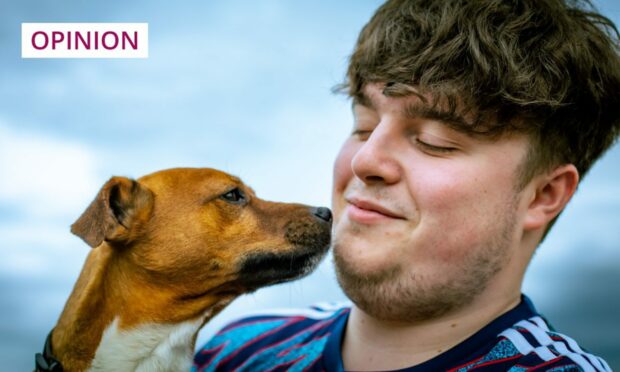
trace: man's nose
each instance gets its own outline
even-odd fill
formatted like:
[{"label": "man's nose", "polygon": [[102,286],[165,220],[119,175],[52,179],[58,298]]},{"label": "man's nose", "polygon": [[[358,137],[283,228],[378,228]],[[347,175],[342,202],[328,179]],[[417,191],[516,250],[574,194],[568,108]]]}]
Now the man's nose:
[{"label": "man's nose", "polygon": [[353,173],[365,183],[381,183],[392,184],[398,182],[401,176],[401,169],[393,155],[396,147],[397,138],[395,133],[391,132],[389,127],[380,123],[373,131],[369,138],[365,141],[352,158],[351,164]]}]

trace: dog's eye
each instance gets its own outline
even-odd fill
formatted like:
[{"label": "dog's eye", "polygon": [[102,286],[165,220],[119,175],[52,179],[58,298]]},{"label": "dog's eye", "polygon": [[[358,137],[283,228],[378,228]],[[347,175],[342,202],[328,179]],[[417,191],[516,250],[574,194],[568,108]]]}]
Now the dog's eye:
[{"label": "dog's eye", "polygon": [[221,198],[228,202],[236,204],[240,204],[246,201],[245,197],[243,193],[239,188],[235,188],[235,189],[229,191],[221,196]]}]

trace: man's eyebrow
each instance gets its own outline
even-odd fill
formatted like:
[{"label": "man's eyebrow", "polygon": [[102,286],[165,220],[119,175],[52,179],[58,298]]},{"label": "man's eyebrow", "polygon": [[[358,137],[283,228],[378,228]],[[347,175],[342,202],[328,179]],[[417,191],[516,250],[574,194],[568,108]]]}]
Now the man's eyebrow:
[{"label": "man's eyebrow", "polygon": [[360,105],[371,109],[374,109],[375,107],[373,103],[369,97],[362,92],[360,93],[355,95],[352,100],[352,106]]},{"label": "man's eyebrow", "polygon": [[[474,129],[474,125],[463,117],[455,110],[451,110],[443,109],[437,105],[428,103],[427,101],[420,101],[408,104],[403,110],[403,115],[408,118],[422,118],[439,121],[452,129],[462,133],[473,135],[480,135]],[[360,105],[375,110],[375,106],[370,98],[362,92],[352,98],[352,106]]]},{"label": "man's eyebrow", "polygon": [[463,117],[453,110],[444,110],[434,105],[430,105],[420,102],[412,103],[406,106],[403,111],[404,116],[411,118],[424,118],[438,121],[457,131],[465,133],[471,133],[472,131],[473,124],[469,122]]}]

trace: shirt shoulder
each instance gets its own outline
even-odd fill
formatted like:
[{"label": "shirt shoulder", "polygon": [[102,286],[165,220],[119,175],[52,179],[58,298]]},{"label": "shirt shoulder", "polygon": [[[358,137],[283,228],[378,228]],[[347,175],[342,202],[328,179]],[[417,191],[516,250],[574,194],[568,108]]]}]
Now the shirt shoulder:
[{"label": "shirt shoulder", "polygon": [[342,304],[321,303],[305,309],[288,309],[272,310],[252,314],[227,325],[195,353],[193,371],[240,370],[266,370],[278,367],[285,368],[293,366],[300,369],[307,369],[317,364],[321,357],[325,346],[336,322],[347,315],[350,308]]},{"label": "shirt shoulder", "polygon": [[501,370],[514,372],[529,371],[529,370],[562,372],[575,371],[595,372],[599,371],[606,372],[611,372],[609,365],[601,358],[588,352],[579,346],[577,342],[571,338],[558,332],[552,331],[546,321],[539,315],[520,321],[500,333],[493,348],[483,356],[462,366],[452,369],[452,371],[496,371]]}]

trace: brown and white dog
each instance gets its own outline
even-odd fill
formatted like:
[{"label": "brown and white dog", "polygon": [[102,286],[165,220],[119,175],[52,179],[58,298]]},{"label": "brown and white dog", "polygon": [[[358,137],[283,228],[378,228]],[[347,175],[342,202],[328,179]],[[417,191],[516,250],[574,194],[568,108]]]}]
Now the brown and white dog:
[{"label": "brown and white dog", "polygon": [[235,177],[213,169],[177,168],[154,173],[136,180],[114,176],[104,185],[93,202],[73,225],[71,231],[93,247],[57,324],[48,338],[45,353],[36,355],[37,370],[96,371],[189,371],[198,330],[211,318],[240,294],[253,291],[260,287],[294,279],[309,273],[326,253],[330,242],[331,212],[326,208],[314,208],[302,205],[269,202],[257,198],[252,190]]}]

